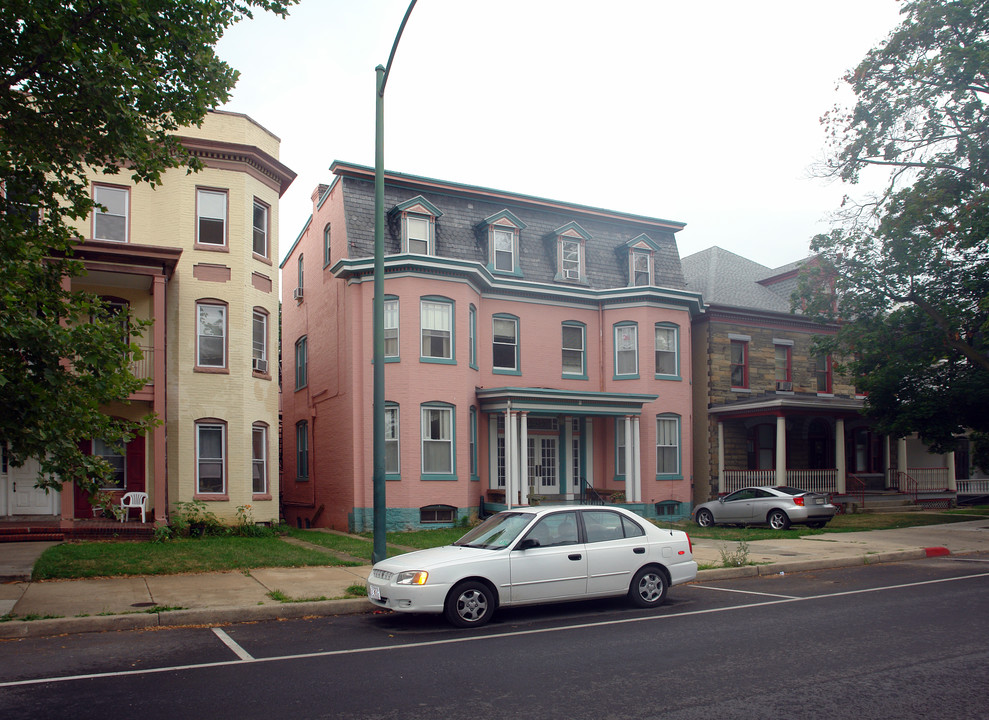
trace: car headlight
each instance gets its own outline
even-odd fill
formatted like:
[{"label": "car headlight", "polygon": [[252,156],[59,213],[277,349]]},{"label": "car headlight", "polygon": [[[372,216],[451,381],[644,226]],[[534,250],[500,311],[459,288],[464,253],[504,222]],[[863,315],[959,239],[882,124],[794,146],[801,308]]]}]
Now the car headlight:
[{"label": "car headlight", "polygon": [[426,583],[428,576],[428,572],[421,570],[419,571],[405,571],[398,574],[395,580],[396,584],[411,585],[422,585]]}]

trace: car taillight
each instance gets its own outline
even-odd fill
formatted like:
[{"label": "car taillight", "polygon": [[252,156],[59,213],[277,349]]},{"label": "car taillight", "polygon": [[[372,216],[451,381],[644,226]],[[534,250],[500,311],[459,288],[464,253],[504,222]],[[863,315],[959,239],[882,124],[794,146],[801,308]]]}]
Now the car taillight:
[{"label": "car taillight", "polygon": [[795,504],[799,506],[804,506],[805,502],[804,503],[804,498],[798,496],[793,498]]},{"label": "car taillight", "polygon": [[692,555],[692,542],[689,535],[690,534],[686,534],[688,542],[688,547],[690,551],[691,555]]}]

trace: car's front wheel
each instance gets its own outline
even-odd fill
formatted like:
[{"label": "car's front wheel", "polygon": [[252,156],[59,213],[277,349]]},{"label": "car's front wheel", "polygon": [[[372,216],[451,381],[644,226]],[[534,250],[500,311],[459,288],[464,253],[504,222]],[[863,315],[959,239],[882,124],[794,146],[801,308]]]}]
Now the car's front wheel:
[{"label": "car's front wheel", "polygon": [[647,567],[639,570],[634,576],[629,589],[629,598],[632,603],[640,607],[648,608],[660,605],[665,601],[668,588],[667,578],[661,570],[651,567]]},{"label": "car's front wheel", "polygon": [[494,596],[490,589],[483,583],[476,581],[464,581],[453,588],[447,597],[444,612],[446,619],[452,624],[458,627],[478,627],[488,623],[494,611]]},{"label": "car's front wheel", "polygon": [[713,527],[715,523],[713,515],[708,509],[700,509],[696,515],[696,521],[699,526],[704,527]]},{"label": "car's front wheel", "polygon": [[785,530],[789,528],[791,523],[789,517],[783,510],[775,509],[769,513],[767,520],[771,528],[775,530]]}]

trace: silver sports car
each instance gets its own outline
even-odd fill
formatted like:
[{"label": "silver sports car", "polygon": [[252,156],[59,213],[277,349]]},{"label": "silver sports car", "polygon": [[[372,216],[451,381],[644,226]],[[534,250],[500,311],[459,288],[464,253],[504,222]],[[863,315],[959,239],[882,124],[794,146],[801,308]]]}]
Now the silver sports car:
[{"label": "silver sports car", "polygon": [[717,524],[733,524],[737,525],[766,524],[776,530],[785,530],[792,524],[804,524],[812,528],[823,528],[838,510],[828,500],[827,495],[809,492],[787,486],[773,487],[745,487],[719,499],[698,505],[694,510],[693,516],[698,525],[708,528]]}]

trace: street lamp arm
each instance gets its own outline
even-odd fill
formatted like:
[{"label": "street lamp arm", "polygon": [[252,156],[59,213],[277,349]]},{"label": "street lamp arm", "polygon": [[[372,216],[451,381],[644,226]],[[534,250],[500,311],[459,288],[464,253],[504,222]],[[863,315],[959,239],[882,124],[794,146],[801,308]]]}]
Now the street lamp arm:
[{"label": "street lamp arm", "polygon": [[397,49],[399,42],[405,27],[417,0],[411,0],[410,4],[404,16],[396,36],[386,65],[384,68],[384,73],[379,82],[377,91],[379,96],[383,97],[388,77]]}]

